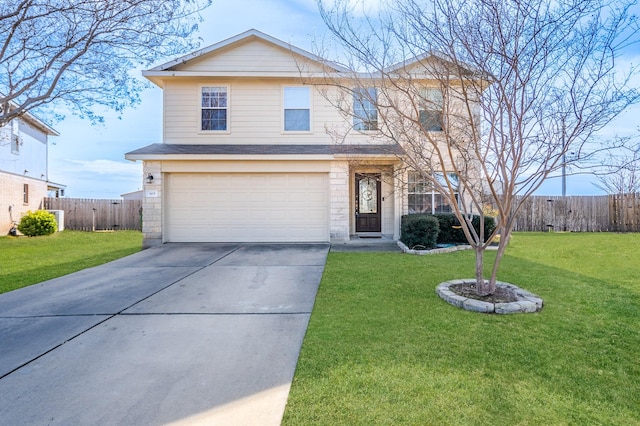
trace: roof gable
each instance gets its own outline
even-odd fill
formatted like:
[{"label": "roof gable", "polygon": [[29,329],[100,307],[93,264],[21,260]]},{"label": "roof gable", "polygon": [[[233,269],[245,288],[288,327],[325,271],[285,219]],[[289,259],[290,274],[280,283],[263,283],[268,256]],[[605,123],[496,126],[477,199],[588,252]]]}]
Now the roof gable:
[{"label": "roof gable", "polygon": [[176,72],[187,71],[185,72],[227,73],[234,72],[238,73],[249,72],[280,73],[299,72],[303,70],[307,72],[335,72],[346,71],[342,67],[308,52],[255,30],[251,30],[199,50],[151,69],[146,73],[152,73],[166,71]]},{"label": "roof gable", "polygon": [[[17,117],[12,120],[21,120],[42,132],[48,136],[59,136],[58,132],[42,120],[27,110]],[[13,102],[9,102],[9,107],[12,111],[17,109],[17,105]],[[1,107],[0,110],[1,113]]]},{"label": "roof gable", "polygon": [[447,72],[451,75],[456,75],[468,77],[479,74],[466,64],[458,65],[441,55],[432,52],[428,52],[393,65],[385,69],[385,73],[408,74],[429,78],[430,77],[434,78],[439,74]]}]

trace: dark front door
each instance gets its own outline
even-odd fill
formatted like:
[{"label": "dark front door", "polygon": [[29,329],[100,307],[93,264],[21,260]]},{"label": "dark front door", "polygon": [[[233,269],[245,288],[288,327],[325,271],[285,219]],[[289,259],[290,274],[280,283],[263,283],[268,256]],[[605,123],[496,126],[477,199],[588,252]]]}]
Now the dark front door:
[{"label": "dark front door", "polygon": [[355,192],[356,196],[355,200],[356,218],[356,232],[381,232],[381,183],[380,174],[356,174],[355,183]]}]

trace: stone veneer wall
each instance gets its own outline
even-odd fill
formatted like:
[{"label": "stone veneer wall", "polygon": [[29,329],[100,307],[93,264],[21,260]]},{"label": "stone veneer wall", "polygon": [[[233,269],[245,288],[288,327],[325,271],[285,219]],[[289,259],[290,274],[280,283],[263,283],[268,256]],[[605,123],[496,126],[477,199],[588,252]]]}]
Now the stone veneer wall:
[{"label": "stone veneer wall", "polygon": [[349,241],[349,166],[347,161],[332,161],[329,179],[330,189],[330,239],[333,241]]},{"label": "stone veneer wall", "polygon": [[[142,230],[143,234],[143,248],[146,248],[162,244],[162,214],[163,196],[161,163],[156,161],[145,161],[143,167],[143,176],[144,186],[142,206],[143,212]],[[154,177],[152,183],[147,183],[146,178],[149,173]],[[157,197],[149,196],[151,191],[157,192]]]},{"label": "stone veneer wall", "polygon": [[[29,210],[34,211],[43,208],[43,200],[47,195],[47,185],[45,181],[21,176],[4,172],[0,172],[0,235],[7,235],[12,226],[12,220],[19,223],[22,216]],[[28,183],[29,187],[28,203],[23,203],[23,185]],[[8,207],[12,206],[10,211]]]}]

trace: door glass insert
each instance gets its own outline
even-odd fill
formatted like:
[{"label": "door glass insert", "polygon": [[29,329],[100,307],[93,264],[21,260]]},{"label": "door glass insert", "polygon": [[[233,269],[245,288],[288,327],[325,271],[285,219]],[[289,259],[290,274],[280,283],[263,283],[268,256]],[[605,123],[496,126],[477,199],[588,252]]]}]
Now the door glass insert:
[{"label": "door glass insert", "polygon": [[359,185],[359,213],[377,213],[377,184],[375,179],[368,177],[360,180]]}]

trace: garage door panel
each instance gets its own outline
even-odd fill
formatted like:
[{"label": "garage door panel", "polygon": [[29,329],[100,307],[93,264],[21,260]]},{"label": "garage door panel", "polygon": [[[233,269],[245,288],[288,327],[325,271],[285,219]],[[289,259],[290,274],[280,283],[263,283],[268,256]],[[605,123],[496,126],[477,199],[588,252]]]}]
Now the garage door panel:
[{"label": "garage door panel", "polygon": [[167,241],[230,242],[266,242],[329,241],[328,189],[328,173],[299,173],[283,174],[273,173],[251,174],[200,174],[174,173],[166,176],[165,237]]},{"label": "garage door panel", "polygon": [[283,192],[273,192],[269,194],[269,201],[276,203],[286,203],[287,199],[287,194]]}]

